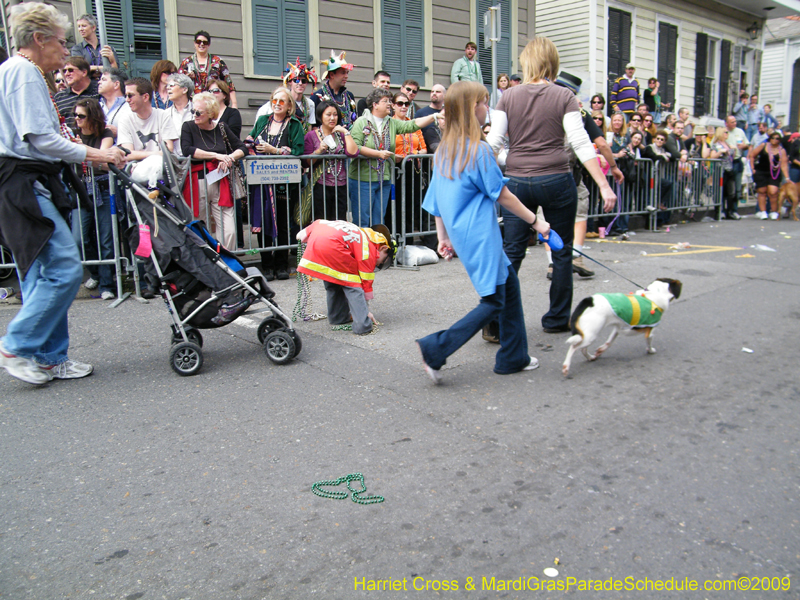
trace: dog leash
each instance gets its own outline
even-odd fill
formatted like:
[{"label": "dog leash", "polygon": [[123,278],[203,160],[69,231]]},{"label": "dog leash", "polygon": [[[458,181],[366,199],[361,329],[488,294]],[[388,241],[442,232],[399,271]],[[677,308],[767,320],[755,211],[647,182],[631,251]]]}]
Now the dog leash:
[{"label": "dog leash", "polygon": [[594,259],[583,252],[574,248],[572,250],[582,256],[597,264],[610,271],[616,275],[635,285],[639,289],[647,290],[646,287],[639,284],[624,276],[602,263]]}]

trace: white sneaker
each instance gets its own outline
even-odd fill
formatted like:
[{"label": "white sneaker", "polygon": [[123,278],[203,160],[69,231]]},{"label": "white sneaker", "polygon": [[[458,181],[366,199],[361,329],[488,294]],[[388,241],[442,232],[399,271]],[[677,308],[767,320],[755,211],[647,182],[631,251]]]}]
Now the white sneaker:
[{"label": "white sneaker", "polygon": [[102,292],[101,297],[102,300],[111,300],[115,299],[115,296],[113,292],[107,290]]},{"label": "white sneaker", "polygon": [[773,212],[769,213],[769,219],[774,220],[778,220],[780,219],[780,215],[776,212]]},{"label": "white sneaker", "polygon": [[69,359],[61,363],[47,366],[43,365],[38,366],[43,373],[49,373],[50,379],[74,379],[86,377],[93,372],[93,365],[82,363]]},{"label": "white sneaker", "polygon": [[95,289],[98,287],[99,283],[98,281],[91,277],[89,278],[88,278],[84,284],[85,288],[90,290]]},{"label": "white sneaker", "polygon": [[8,352],[0,342],[0,367],[5,368],[10,375],[25,382],[35,385],[41,385],[50,381],[51,377],[49,373],[42,371],[38,365],[32,360],[18,357]]},{"label": "white sneaker", "polygon": [[759,211],[755,214],[756,218],[763,220],[766,220],[768,217],[767,213],[764,211]]},{"label": "white sneaker", "polygon": [[534,357],[530,357],[530,361],[532,361],[522,370],[525,371],[529,371],[537,369],[539,366],[539,361]]}]

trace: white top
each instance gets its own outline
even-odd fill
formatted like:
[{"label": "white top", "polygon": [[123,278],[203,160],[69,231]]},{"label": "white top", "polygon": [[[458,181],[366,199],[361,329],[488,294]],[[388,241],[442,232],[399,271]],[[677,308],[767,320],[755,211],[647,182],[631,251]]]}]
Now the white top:
[{"label": "white top", "polygon": [[142,119],[132,112],[119,123],[118,144],[131,144],[134,151],[141,151],[156,152],[160,151],[159,140],[177,140],[179,136],[172,119],[167,111],[157,108],[153,108],[150,116],[146,119]]}]

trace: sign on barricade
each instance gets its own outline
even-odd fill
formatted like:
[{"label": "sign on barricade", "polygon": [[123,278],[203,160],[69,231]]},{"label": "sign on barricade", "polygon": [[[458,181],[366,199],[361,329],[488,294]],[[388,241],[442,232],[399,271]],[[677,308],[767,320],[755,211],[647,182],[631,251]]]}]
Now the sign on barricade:
[{"label": "sign on barricade", "polygon": [[262,185],[296,183],[300,183],[302,178],[302,171],[300,159],[294,158],[271,158],[265,160],[251,159],[245,162],[247,181],[248,185]]}]

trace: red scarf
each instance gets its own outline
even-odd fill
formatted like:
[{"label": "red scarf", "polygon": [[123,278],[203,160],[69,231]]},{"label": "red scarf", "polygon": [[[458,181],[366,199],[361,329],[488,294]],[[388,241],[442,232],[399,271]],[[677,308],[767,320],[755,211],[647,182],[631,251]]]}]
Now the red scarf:
[{"label": "red scarf", "polygon": [[[193,163],[191,167],[191,172],[185,183],[183,191],[184,200],[188,206],[192,207],[193,213],[196,218],[200,216],[199,175],[199,173],[203,172],[207,173],[217,168],[219,164],[217,160],[209,160],[199,163]],[[231,190],[230,177],[229,175],[219,180],[219,201],[218,203],[220,207],[233,207],[234,205]]]}]

